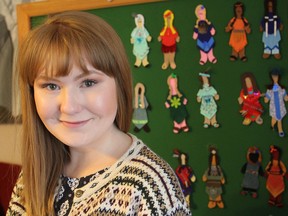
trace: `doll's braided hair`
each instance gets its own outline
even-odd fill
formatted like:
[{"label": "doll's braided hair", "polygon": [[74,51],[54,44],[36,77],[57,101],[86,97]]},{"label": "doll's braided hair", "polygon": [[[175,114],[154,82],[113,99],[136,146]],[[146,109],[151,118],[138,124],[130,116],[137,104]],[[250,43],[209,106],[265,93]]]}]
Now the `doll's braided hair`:
[{"label": "doll's braided hair", "polygon": [[245,79],[248,78],[250,79],[253,87],[253,92],[259,92],[258,86],[257,85],[256,80],[253,74],[249,72],[244,73],[241,77],[241,80],[242,88],[244,92],[244,95],[248,95],[248,91],[246,86],[246,82]]},{"label": "doll's braided hair", "polygon": [[280,174],[283,174],[283,172],[282,168],[280,164],[281,159],[281,155],[282,151],[281,150],[278,146],[273,145],[271,146],[270,147],[270,156],[271,156],[270,160],[270,164],[267,170],[269,173],[271,169],[273,164],[274,157],[273,152],[277,151],[279,152],[278,163],[279,170]]},{"label": "doll's braided hair", "polygon": [[271,2],[273,6],[273,14],[277,14],[277,0],[264,0],[264,5],[265,15],[267,16],[269,13],[269,7],[268,6],[269,2]]}]

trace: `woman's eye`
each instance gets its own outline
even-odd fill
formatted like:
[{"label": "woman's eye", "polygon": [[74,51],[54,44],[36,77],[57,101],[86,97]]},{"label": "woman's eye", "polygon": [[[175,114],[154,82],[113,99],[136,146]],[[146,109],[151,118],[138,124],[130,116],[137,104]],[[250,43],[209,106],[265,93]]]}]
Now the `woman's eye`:
[{"label": "woman's eye", "polygon": [[59,90],[61,88],[57,85],[52,83],[47,83],[49,84],[44,84],[42,87],[47,89],[51,91]]},{"label": "woman's eye", "polygon": [[81,86],[82,87],[90,87],[96,84],[98,82],[94,80],[84,80]]}]

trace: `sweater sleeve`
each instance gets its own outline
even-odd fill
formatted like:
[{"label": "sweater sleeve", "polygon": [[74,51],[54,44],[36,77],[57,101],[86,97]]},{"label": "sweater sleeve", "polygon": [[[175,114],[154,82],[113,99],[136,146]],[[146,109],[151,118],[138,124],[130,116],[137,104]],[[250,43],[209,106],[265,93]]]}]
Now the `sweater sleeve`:
[{"label": "sweater sleeve", "polygon": [[6,213],[6,216],[25,216],[27,215],[26,212],[23,202],[22,192],[23,192],[22,173],[23,172],[21,172],[16,183],[12,192],[11,199],[9,203],[9,206]]}]

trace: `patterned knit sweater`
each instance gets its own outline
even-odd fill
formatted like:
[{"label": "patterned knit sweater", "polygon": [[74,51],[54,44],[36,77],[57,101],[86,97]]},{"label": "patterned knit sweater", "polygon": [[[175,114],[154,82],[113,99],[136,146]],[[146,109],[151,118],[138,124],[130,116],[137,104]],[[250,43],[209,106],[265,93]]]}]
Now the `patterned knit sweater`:
[{"label": "patterned knit sweater", "polygon": [[[74,186],[72,200],[68,206],[69,200],[60,201],[63,202],[59,209],[59,203],[57,203],[63,196],[70,197],[65,192],[63,185],[63,178],[59,178],[59,184],[58,191],[55,195],[55,201],[58,205],[55,205],[55,215],[79,215],[84,216],[88,215],[101,216],[155,216],[159,215],[168,216],[187,216],[192,215],[186,203],[178,182],[173,170],[165,161],[160,158],[138,139],[133,136],[133,143],[124,155],[113,165],[109,168],[95,174],[93,178],[90,178],[89,182],[80,187]],[[25,208],[20,195],[22,190],[26,188],[21,183],[21,174],[18,181],[15,186],[6,216],[26,215]]]}]

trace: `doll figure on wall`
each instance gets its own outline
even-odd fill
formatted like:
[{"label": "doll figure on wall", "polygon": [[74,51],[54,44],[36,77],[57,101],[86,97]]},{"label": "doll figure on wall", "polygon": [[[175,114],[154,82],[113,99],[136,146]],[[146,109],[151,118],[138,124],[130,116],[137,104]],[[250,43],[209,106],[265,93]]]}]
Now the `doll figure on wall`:
[{"label": "doll figure on wall", "polygon": [[236,2],[234,5],[234,16],[229,22],[225,29],[226,32],[231,32],[229,43],[229,44],[232,48],[232,53],[229,60],[234,61],[238,59],[238,57],[239,57],[241,61],[245,62],[247,59],[245,52],[245,48],[248,43],[246,34],[249,34],[251,31],[250,26],[247,20],[244,16],[244,4],[241,2]]},{"label": "doll figure on wall", "polygon": [[216,119],[217,107],[215,100],[219,100],[219,95],[212,85],[210,85],[210,76],[211,75],[206,72],[202,73],[199,73],[201,84],[202,82],[202,89],[199,90],[197,94],[197,101],[201,104],[200,108],[200,112],[204,117],[204,122],[203,127],[207,129],[210,125],[217,129],[219,126]]},{"label": "doll figure on wall", "polygon": [[219,164],[219,159],[216,148],[212,147],[210,147],[209,152],[210,152],[208,161],[209,165],[208,169],[205,172],[202,178],[203,181],[206,182],[206,193],[207,193],[209,197],[208,208],[212,209],[216,207],[216,205],[220,208],[224,208],[224,204],[222,200],[222,185],[225,184],[225,179],[221,168]]},{"label": "doll figure on wall", "polygon": [[215,35],[216,31],[214,27],[211,22],[208,21],[206,17],[206,8],[202,5],[198,5],[195,10],[195,12],[197,19],[196,24],[194,28],[193,39],[198,41],[197,42],[197,47],[199,48],[201,57],[199,63],[200,65],[204,65],[207,61],[208,60],[213,63],[213,64],[217,62],[217,58],[215,57],[213,53],[213,49],[215,44],[214,40],[213,35]]},{"label": "doll figure on wall", "polygon": [[160,33],[159,38],[158,36],[158,41],[162,43],[162,45],[161,49],[163,53],[164,57],[164,61],[162,65],[162,69],[165,70],[170,66],[171,69],[176,69],[175,57],[176,51],[176,47],[177,49],[176,43],[180,42],[180,38],[178,33],[175,27],[173,26],[174,14],[171,10],[166,10],[163,15],[164,21],[164,27]]},{"label": "doll figure on wall", "polygon": [[135,17],[135,22],[136,26],[133,30],[131,34],[131,37],[130,41],[132,45],[133,43],[133,53],[136,57],[136,61],[134,65],[136,67],[140,67],[141,63],[145,68],[149,65],[148,58],[149,49],[148,44],[147,42],[151,42],[152,38],[149,33],[145,27],[145,20],[143,15],[141,14],[136,14]]},{"label": "doll figure on wall", "polygon": [[268,86],[268,88],[265,95],[264,102],[267,103],[269,102],[269,113],[271,117],[271,128],[274,130],[276,126],[278,129],[278,133],[280,137],[284,137],[285,134],[283,130],[282,124],[282,120],[286,114],[287,113],[285,105],[285,101],[288,101],[288,97],[286,91],[280,82],[281,78],[281,71],[278,69],[273,69],[270,73],[272,84]]},{"label": "doll figure on wall", "polygon": [[190,195],[191,195],[193,191],[192,184],[193,183],[196,181],[196,177],[193,170],[192,169],[188,164],[189,156],[185,153],[182,152],[177,149],[174,149],[174,153],[173,156],[178,158],[179,160],[179,164],[181,164],[177,167],[175,172],[179,180],[182,191],[189,206],[190,206]]},{"label": "doll figure on wall", "polygon": [[264,49],[263,58],[266,59],[270,57],[270,55],[273,55],[275,59],[280,59],[281,57],[279,46],[279,43],[281,39],[280,31],[284,30],[283,29],[283,25],[280,19],[277,14],[277,0],[264,0],[264,5],[265,13],[263,18],[262,19],[260,27],[260,31],[263,32],[262,41],[264,44]]},{"label": "doll figure on wall", "polygon": [[286,168],[284,164],[281,160],[281,149],[277,146],[272,145],[271,147],[270,145],[270,153],[271,157],[270,161],[266,167],[266,176],[267,174],[266,188],[269,192],[270,195],[268,203],[269,205],[279,207],[283,207],[282,199],[282,195],[285,189],[284,177],[286,173]]},{"label": "doll figure on wall", "polygon": [[141,83],[137,83],[134,90],[135,90],[134,95],[134,109],[132,121],[135,126],[134,131],[137,132],[138,132],[143,129],[146,132],[150,132],[150,127],[149,129],[148,122],[147,109],[149,106],[149,105],[145,96],[145,86]]},{"label": "doll figure on wall", "polygon": [[244,125],[250,125],[251,122],[255,122],[260,125],[263,124],[263,120],[261,116],[263,112],[263,108],[260,102],[261,93],[257,86],[256,80],[253,74],[249,72],[245,72],[247,73],[242,74],[241,79],[242,88],[240,94],[238,98],[238,102],[241,106],[240,114],[244,117],[243,124]]},{"label": "doll figure on wall", "polygon": [[173,126],[173,131],[176,135],[177,134],[182,130],[184,132],[188,132],[189,128],[186,122],[186,118],[188,117],[188,112],[187,114],[186,106],[188,101],[186,97],[178,91],[178,80],[177,75],[173,73],[168,77],[167,82],[167,83],[169,87],[169,94],[165,103],[166,108],[170,108],[170,115],[173,120],[174,128]]},{"label": "doll figure on wall", "polygon": [[262,159],[262,155],[258,148],[256,147],[249,147],[246,156],[247,161],[243,166],[240,172],[244,174],[244,177],[241,185],[242,189],[241,194],[244,195],[250,194],[253,198],[257,198],[258,194],[257,193],[259,186],[259,175],[264,177],[264,172],[262,167],[261,165]]}]

